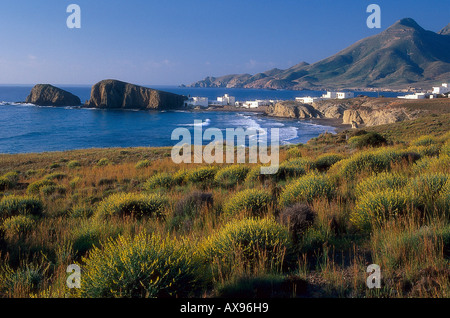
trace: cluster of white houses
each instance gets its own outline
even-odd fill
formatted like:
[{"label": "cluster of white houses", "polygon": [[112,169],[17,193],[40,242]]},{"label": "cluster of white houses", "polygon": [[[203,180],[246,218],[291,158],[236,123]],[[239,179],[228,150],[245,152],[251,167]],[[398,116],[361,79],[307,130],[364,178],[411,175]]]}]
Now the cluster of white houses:
[{"label": "cluster of white houses", "polygon": [[236,98],[227,94],[223,96],[219,97],[215,100],[210,100],[206,97],[189,97],[185,102],[185,107],[189,107],[193,108],[198,107],[204,108],[209,107],[214,107],[233,106],[247,108],[257,108],[261,106],[268,106],[279,101],[277,100],[262,100],[244,101],[242,102],[236,101]]},{"label": "cluster of white houses", "polygon": [[324,94],[320,97],[312,97],[308,96],[304,97],[297,97],[296,100],[302,103],[307,104],[311,104],[317,101],[331,99],[340,99],[353,98],[355,93],[351,92],[337,92],[329,91],[325,94]]},{"label": "cluster of white houses", "polygon": [[410,94],[402,96],[398,96],[398,98],[405,99],[420,99],[431,98],[435,98],[439,95],[448,94],[449,99],[450,97],[450,87],[449,83],[442,83],[442,85],[437,87],[433,87],[433,88],[430,94],[430,92],[424,92],[412,94]]},{"label": "cluster of white houses", "polygon": [[[280,101],[278,100],[264,100],[242,101],[236,101],[235,97],[226,94],[223,96],[219,97],[215,100],[209,100],[208,97],[189,97],[185,102],[185,107],[190,108],[200,107],[201,108],[214,107],[233,106],[247,108],[257,108],[261,106],[270,106]],[[343,99],[354,98],[354,93],[342,91],[341,92],[333,91],[328,91],[320,97],[313,97],[309,96],[303,97],[296,97],[296,101],[306,104],[312,104],[317,101],[331,99]],[[435,98],[441,95],[447,94],[450,98],[450,87],[449,83],[442,83],[442,85],[438,87],[433,87],[433,91],[424,93],[424,92],[400,96],[397,98],[408,99],[416,99]]]}]

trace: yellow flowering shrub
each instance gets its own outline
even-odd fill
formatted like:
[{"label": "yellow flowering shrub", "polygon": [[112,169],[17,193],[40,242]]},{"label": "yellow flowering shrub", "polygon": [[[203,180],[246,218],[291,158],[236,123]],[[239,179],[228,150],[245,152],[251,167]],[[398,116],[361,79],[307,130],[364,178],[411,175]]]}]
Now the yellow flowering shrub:
[{"label": "yellow flowering shrub", "polygon": [[271,202],[271,198],[269,194],[263,190],[253,189],[248,189],[237,193],[225,204],[224,208],[224,212],[228,214],[236,214],[240,212],[245,211],[249,212],[254,215],[257,215],[267,210],[268,206]]}]

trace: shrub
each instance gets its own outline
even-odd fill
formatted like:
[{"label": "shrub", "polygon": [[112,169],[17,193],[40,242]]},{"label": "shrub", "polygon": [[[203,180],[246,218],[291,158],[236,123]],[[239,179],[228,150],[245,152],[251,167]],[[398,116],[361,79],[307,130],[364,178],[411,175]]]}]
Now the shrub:
[{"label": "shrub", "polygon": [[291,234],[294,242],[298,242],[300,236],[314,223],[317,214],[307,205],[300,203],[285,208],[280,212],[279,219],[282,224],[288,227]]},{"label": "shrub", "polygon": [[224,208],[224,212],[230,214],[236,214],[243,211],[249,212],[254,215],[257,215],[262,213],[268,209],[268,206],[271,201],[270,195],[266,192],[262,190],[252,189],[248,189],[237,193],[225,204]]},{"label": "shrub", "polygon": [[213,206],[214,201],[211,193],[202,192],[198,191],[194,191],[183,198],[177,202],[175,206],[173,215],[170,221],[169,226],[176,229],[180,229],[181,228],[188,231],[190,230],[195,220],[199,217],[201,212],[205,207],[209,208]]},{"label": "shrub", "polygon": [[43,179],[34,182],[28,185],[27,189],[27,193],[31,195],[36,195],[40,193],[41,189],[42,188],[46,186],[56,186],[56,183],[48,179]]},{"label": "shrub", "polygon": [[145,182],[144,187],[145,190],[152,190],[158,188],[168,188],[172,187],[173,183],[173,178],[171,174],[162,172],[163,173],[158,173],[154,175],[149,179]]},{"label": "shrub", "polygon": [[107,158],[101,158],[103,159],[99,159],[96,165],[100,167],[102,166],[106,166],[111,164],[110,160]]},{"label": "shrub", "polygon": [[391,164],[403,161],[404,160],[411,162],[419,159],[421,156],[414,152],[401,150],[395,150],[387,148],[383,148],[375,151],[362,151],[357,153],[350,158],[341,160],[331,167],[330,172],[346,178],[354,178],[359,173],[363,172],[376,173],[389,170],[391,168]]},{"label": "shrub", "polygon": [[441,209],[442,211],[446,211],[448,217],[448,213],[450,210],[450,180],[448,180],[446,184],[443,187],[440,193],[440,195],[438,199],[438,205]]},{"label": "shrub", "polygon": [[82,165],[78,162],[80,161],[75,160],[71,160],[73,161],[69,161],[67,164],[67,167],[71,169],[77,168],[81,166]]},{"label": "shrub", "polygon": [[243,182],[245,179],[250,169],[249,167],[241,165],[233,165],[220,169],[215,176],[214,181],[219,185],[226,187],[231,187]]},{"label": "shrub", "polygon": [[0,218],[13,216],[18,215],[31,215],[40,216],[43,211],[43,207],[42,202],[38,199],[32,197],[26,196],[20,196],[12,195],[3,197],[0,202]]},{"label": "shrub", "polygon": [[138,161],[135,166],[136,169],[141,169],[149,167],[151,164],[152,163],[148,160],[140,160],[142,161]]},{"label": "shrub", "polygon": [[388,188],[395,189],[399,189],[405,186],[408,180],[406,177],[397,173],[382,172],[382,173],[372,175],[372,176],[365,179],[358,184],[355,190],[356,196],[361,196],[368,192],[373,192],[380,191],[384,190]]},{"label": "shrub", "polygon": [[155,194],[146,195],[148,194],[118,193],[108,197],[101,202],[96,211],[96,216],[102,218],[114,216],[121,217],[129,215],[139,218],[146,216],[153,217],[161,217],[168,202],[166,197]]},{"label": "shrub", "polygon": [[55,194],[63,195],[66,193],[66,189],[64,186],[56,185],[46,185],[48,186],[44,186],[40,189],[40,193],[44,196],[49,196]]},{"label": "shrub", "polygon": [[141,233],[133,239],[121,237],[115,240],[111,240],[104,244],[102,249],[94,248],[84,260],[85,264],[83,276],[83,283],[80,290],[81,297],[146,297],[150,298],[163,297],[187,297],[201,290],[203,286],[202,265],[185,245],[173,242],[166,238],[162,238],[156,235],[146,235]]},{"label": "shrub", "polygon": [[407,151],[414,152],[418,154],[422,157],[425,156],[434,157],[439,155],[440,150],[439,146],[435,144],[430,144],[432,145],[413,146],[409,146],[411,147],[407,148]]},{"label": "shrub", "polygon": [[312,173],[302,177],[286,186],[285,190],[282,193],[280,199],[280,204],[285,207],[293,204],[299,202],[306,202],[311,203],[314,199],[321,198],[331,199],[334,193],[334,188],[332,183],[329,178],[325,175],[320,174],[316,173]]},{"label": "shrub", "polygon": [[414,174],[421,174],[425,172],[441,172],[450,173],[450,156],[442,155],[438,157],[429,158],[431,157],[424,157],[415,163],[412,170]]},{"label": "shrub", "polygon": [[36,222],[31,218],[27,216],[21,215],[18,215],[7,218],[3,223],[2,228],[6,233],[6,234],[10,236],[19,235],[24,235],[31,231],[35,225]]},{"label": "shrub", "polygon": [[184,169],[180,169],[182,170],[179,170],[173,174],[173,183],[176,185],[182,185],[186,180],[186,176],[188,172],[188,171]]},{"label": "shrub", "polygon": [[50,174],[49,174],[44,177],[44,179],[51,180],[62,180],[68,177],[66,173],[59,172],[55,172]]},{"label": "shrub", "polygon": [[280,180],[288,178],[292,178],[301,176],[305,174],[310,170],[315,168],[314,166],[314,162],[309,159],[305,158],[299,158],[295,159],[291,159],[281,163],[275,177]]},{"label": "shrub", "polygon": [[214,273],[220,273],[227,276],[237,264],[242,264],[247,268],[252,270],[261,265],[266,269],[273,270],[280,270],[284,264],[288,261],[292,251],[292,245],[290,239],[288,230],[283,226],[270,219],[246,219],[233,221],[229,223],[217,233],[204,240],[200,245],[200,250],[206,263],[218,264],[218,268],[212,268]]},{"label": "shrub", "polygon": [[359,228],[363,230],[370,230],[373,224],[378,226],[384,223],[385,220],[405,213],[416,205],[416,199],[411,191],[386,189],[378,192],[368,192],[358,198],[354,211],[351,216],[351,221]]},{"label": "shrub", "polygon": [[186,180],[190,182],[195,183],[207,184],[212,182],[218,170],[218,167],[214,166],[209,166],[205,167],[201,167],[193,170],[188,171],[187,175],[186,176]]},{"label": "shrub", "polygon": [[425,173],[414,178],[410,180],[407,185],[408,189],[414,192],[418,199],[420,204],[423,205],[433,206],[441,191],[449,179],[449,175],[442,173]]},{"label": "shrub", "polygon": [[121,233],[120,226],[113,224],[102,222],[98,222],[91,220],[85,220],[80,223],[71,233],[72,248],[78,258],[79,257],[84,256],[90,250],[95,247],[101,248],[101,242],[110,239],[114,239],[118,237]]},{"label": "shrub", "polygon": [[437,141],[435,137],[431,135],[425,135],[416,139],[411,142],[411,145],[416,146],[427,146],[432,145],[437,143]]},{"label": "shrub", "polygon": [[298,158],[302,157],[301,151],[299,147],[297,146],[293,146],[295,147],[290,147],[286,152],[286,158],[289,159]]},{"label": "shrub", "polygon": [[36,293],[43,285],[48,267],[46,267],[41,263],[40,265],[30,264],[23,265],[15,270],[11,269],[8,265],[0,267],[0,293],[4,295],[13,295],[20,292],[23,297],[28,297],[32,293]]},{"label": "shrub", "polygon": [[386,144],[388,142],[387,141],[383,136],[378,133],[374,132],[369,132],[367,133],[362,135],[356,136],[351,137],[348,141],[348,143],[351,147],[361,149],[367,147],[378,147]]},{"label": "shrub", "polygon": [[440,150],[440,155],[450,156],[450,140],[447,140],[443,145]]},{"label": "shrub", "polygon": [[77,185],[78,184],[80,183],[81,179],[81,178],[77,176],[78,177],[75,177],[71,180],[70,180],[69,184],[72,189],[74,189]]},{"label": "shrub", "polygon": [[78,204],[80,205],[76,205],[70,209],[69,214],[71,217],[76,218],[88,218],[92,216],[94,212],[91,206],[84,204]]},{"label": "shrub", "polygon": [[13,171],[5,174],[0,177],[0,191],[8,189],[11,189],[15,187],[19,179],[19,175],[18,172]]},{"label": "shrub", "polygon": [[320,156],[314,161],[314,167],[320,171],[324,171],[328,170],[331,166],[343,159],[343,156],[338,154],[324,154]]}]

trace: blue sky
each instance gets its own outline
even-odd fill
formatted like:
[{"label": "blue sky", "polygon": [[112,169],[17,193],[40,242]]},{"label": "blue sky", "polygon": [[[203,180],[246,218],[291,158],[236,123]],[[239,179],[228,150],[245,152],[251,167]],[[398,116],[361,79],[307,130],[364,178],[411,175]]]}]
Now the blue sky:
[{"label": "blue sky", "polygon": [[[365,37],[379,33],[401,18],[412,17],[425,29],[438,31],[450,22],[450,1],[446,0],[369,0],[199,0],[75,0],[7,1],[3,0],[0,7],[0,84],[30,84],[41,83],[64,84],[92,84],[102,79],[113,78],[144,85],[169,85],[188,84],[210,75],[217,76],[233,73],[256,73],[276,67],[287,68],[302,61],[312,63],[329,56]],[[366,7],[373,2],[381,6],[382,29],[369,29],[366,25]],[[66,24],[66,8],[73,2],[81,7],[81,29],[67,29]]]}]

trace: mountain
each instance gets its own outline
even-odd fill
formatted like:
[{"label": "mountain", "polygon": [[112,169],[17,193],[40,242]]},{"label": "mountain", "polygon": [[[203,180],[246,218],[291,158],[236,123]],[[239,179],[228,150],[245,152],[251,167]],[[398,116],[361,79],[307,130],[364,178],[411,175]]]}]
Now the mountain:
[{"label": "mountain", "polygon": [[450,81],[450,24],[437,33],[425,30],[410,18],[401,19],[384,31],[376,35],[361,40],[332,56],[312,64],[303,62],[285,70],[276,69],[254,75],[246,74],[237,74],[218,77],[208,77],[204,80],[191,84],[190,87],[208,87],[290,89],[335,89],[400,88],[427,86],[444,81]]}]

